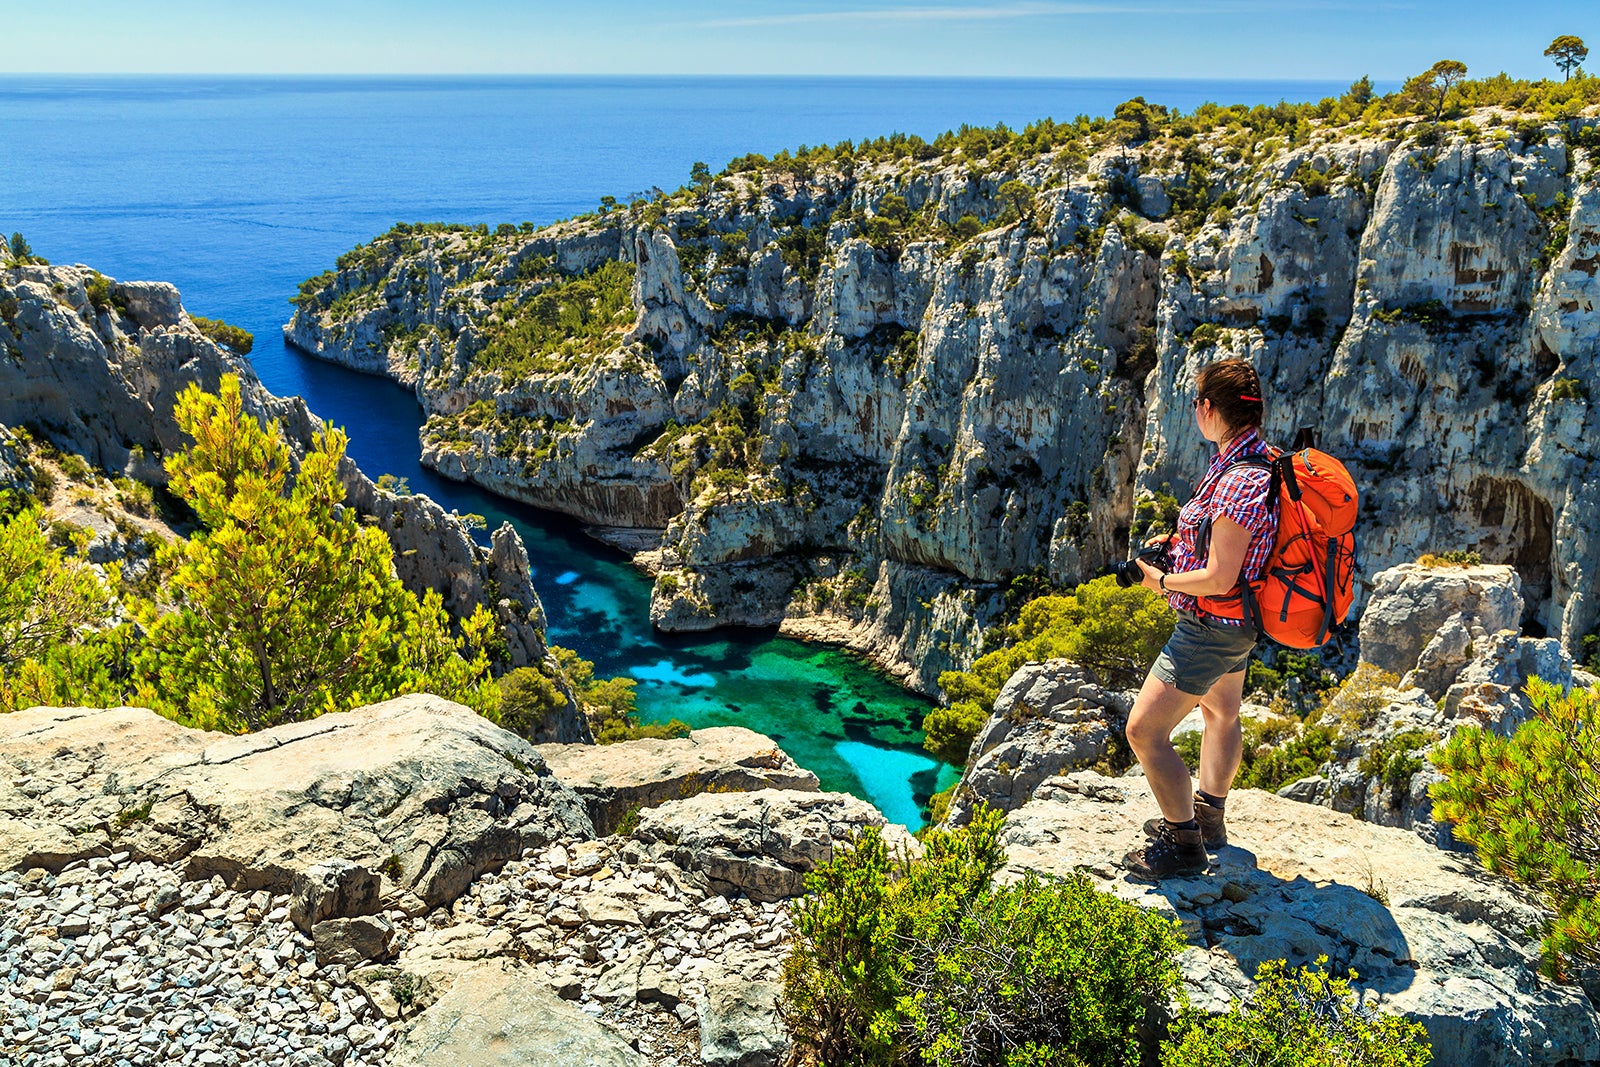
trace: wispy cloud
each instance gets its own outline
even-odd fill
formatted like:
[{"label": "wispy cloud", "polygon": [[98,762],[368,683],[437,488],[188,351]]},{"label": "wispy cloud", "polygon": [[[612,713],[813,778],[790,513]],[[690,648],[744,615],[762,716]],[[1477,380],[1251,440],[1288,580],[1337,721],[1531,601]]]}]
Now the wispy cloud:
[{"label": "wispy cloud", "polygon": [[[712,19],[701,23],[707,27],[758,27],[823,23],[916,22],[992,21],[1108,14],[1146,14],[1212,15],[1261,11],[1278,7],[1276,0],[1242,0],[1209,4],[1143,3],[1124,0],[1101,0],[1097,2],[1054,2],[1020,3],[992,6],[889,6],[834,10],[802,11]],[[1330,9],[1352,7],[1354,2],[1328,2],[1301,4],[1302,8]]]}]

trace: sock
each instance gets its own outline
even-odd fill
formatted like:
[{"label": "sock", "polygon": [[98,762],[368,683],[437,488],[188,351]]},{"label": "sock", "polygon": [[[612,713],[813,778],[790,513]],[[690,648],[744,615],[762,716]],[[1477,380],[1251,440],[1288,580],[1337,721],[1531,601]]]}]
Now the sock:
[{"label": "sock", "polygon": [[1214,796],[1202,790],[1196,790],[1195,796],[1217,810],[1222,811],[1225,807],[1225,798]]},{"label": "sock", "polygon": [[1197,819],[1192,819],[1185,822],[1176,822],[1163,818],[1167,826],[1175,830],[1199,830],[1199,825]]}]

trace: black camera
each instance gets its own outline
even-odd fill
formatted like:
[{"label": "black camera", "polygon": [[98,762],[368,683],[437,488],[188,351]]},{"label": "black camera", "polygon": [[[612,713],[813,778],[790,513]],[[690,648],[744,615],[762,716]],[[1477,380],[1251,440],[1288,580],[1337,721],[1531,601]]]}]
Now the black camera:
[{"label": "black camera", "polygon": [[1143,584],[1144,574],[1137,562],[1142,560],[1162,571],[1170,571],[1170,559],[1166,541],[1141,548],[1136,552],[1133,558],[1111,566],[1106,573],[1115,576],[1119,586],[1125,588]]}]

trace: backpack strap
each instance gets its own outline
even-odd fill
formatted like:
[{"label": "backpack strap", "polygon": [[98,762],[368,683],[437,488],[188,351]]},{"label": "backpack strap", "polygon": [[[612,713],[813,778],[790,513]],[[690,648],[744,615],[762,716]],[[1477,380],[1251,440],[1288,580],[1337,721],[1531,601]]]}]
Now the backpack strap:
[{"label": "backpack strap", "polygon": [[[1238,468],[1267,470],[1273,473],[1269,486],[1266,502],[1269,508],[1276,509],[1280,476],[1278,459],[1257,455],[1252,455],[1233,461],[1222,473],[1221,478]],[[1196,535],[1195,550],[1195,557],[1203,563],[1208,558],[1212,519],[1209,515],[1202,523]]]}]

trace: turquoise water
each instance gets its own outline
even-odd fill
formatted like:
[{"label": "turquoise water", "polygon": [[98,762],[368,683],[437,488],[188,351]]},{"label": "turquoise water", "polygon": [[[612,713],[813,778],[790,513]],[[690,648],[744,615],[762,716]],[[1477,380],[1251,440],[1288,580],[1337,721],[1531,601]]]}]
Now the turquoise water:
[{"label": "turquoise water", "polygon": [[393,473],[449,507],[515,523],[528,547],[553,640],[596,662],[597,673],[635,676],[642,714],[655,721],[678,717],[696,726],[743,725],[770,735],[825,785],[869,799],[895,821],[917,826],[928,794],[953,782],[957,772],[922,753],[917,727],[928,706],[848,655],[750,631],[678,636],[653,633],[647,615],[649,584],[617,554],[585,537],[573,523],[437,477],[417,464],[420,415],[411,395],[392,384],[324,364],[285,348],[279,331],[299,282],[330,267],[338,254],[401,221],[547,222],[589,209],[601,198],[681,185],[696,159],[718,168],[733,156],[904,131],[929,138],[964,123],[1024,125],[1038,118],[1105,114],[1133,95],[1188,110],[1207,100],[1249,104],[1315,99],[1342,91],[1342,83],[1240,81],[815,78],[172,78],[0,76],[0,232],[23,231],[37,252],[56,262],[83,262],[119,279],[166,279],[180,286],[187,310],[245,327],[257,336],[252,360],[269,390],[304,396],[314,412],[350,429],[352,455],[370,474]]}]

